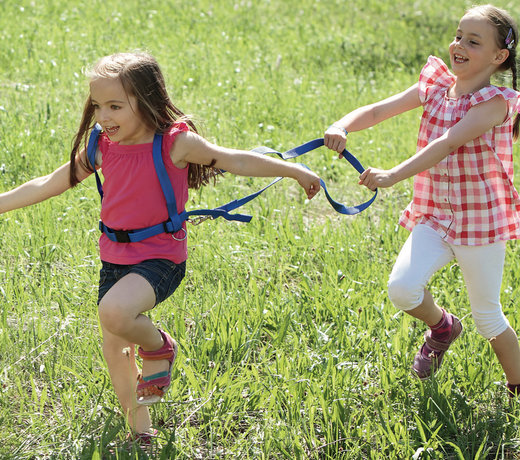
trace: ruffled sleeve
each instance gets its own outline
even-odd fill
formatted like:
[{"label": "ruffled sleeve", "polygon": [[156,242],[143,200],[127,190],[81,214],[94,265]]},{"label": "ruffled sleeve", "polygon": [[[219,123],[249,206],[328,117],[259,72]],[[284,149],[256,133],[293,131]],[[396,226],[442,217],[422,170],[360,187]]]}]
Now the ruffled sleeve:
[{"label": "ruffled sleeve", "polygon": [[470,97],[470,107],[489,100],[496,96],[502,96],[507,103],[508,107],[508,119],[520,110],[520,93],[509,88],[492,86],[488,86],[476,92]]},{"label": "ruffled sleeve", "polygon": [[175,122],[172,126],[168,132],[164,134],[163,139],[163,143],[162,147],[164,152],[170,152],[171,148],[176,137],[180,133],[189,131],[189,126],[184,122]]},{"label": "ruffled sleeve", "polygon": [[108,137],[104,131],[102,131],[99,136],[98,141],[98,147],[102,154],[105,154],[108,150],[108,148],[111,143],[111,142]]},{"label": "ruffled sleeve", "polygon": [[444,91],[448,88],[455,82],[455,78],[446,65],[440,58],[433,56],[429,56],[428,60],[420,74],[418,87],[420,100],[423,104],[431,98],[431,96],[440,90]]}]

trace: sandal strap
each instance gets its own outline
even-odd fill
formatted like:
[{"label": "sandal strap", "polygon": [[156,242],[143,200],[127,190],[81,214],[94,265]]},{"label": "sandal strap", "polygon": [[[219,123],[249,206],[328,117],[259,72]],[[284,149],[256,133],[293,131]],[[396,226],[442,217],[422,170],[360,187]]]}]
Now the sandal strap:
[{"label": "sandal strap", "polygon": [[[137,387],[137,392],[147,389],[149,396],[155,395],[162,398],[170,386],[171,380],[172,367],[177,355],[178,347],[175,341],[166,333],[160,330],[159,330],[162,336],[163,336],[164,344],[159,350],[148,352],[143,350],[139,347],[138,352],[140,357],[144,360],[156,360],[165,359],[169,361],[169,366],[168,370],[145,376],[139,375]],[[146,397],[142,396],[139,398],[144,398],[146,401]],[[147,404],[145,402],[141,404]],[[138,402],[140,401],[138,397]]]},{"label": "sandal strap", "polygon": [[168,371],[164,371],[162,372],[161,372],[144,377],[141,377],[140,381],[141,380],[145,382],[149,382],[152,380],[159,379],[163,378],[168,377],[169,373]]},{"label": "sandal strap", "polygon": [[451,344],[451,342],[442,342],[435,339],[431,337],[431,331],[427,331],[425,334],[425,341],[428,345],[429,347],[435,351],[447,351],[449,347]]},{"label": "sandal strap", "polygon": [[159,330],[163,338],[164,344],[160,349],[153,351],[146,351],[139,347],[138,349],[138,353],[141,358],[145,360],[161,360],[166,359],[172,362],[175,358],[176,352],[176,348],[173,340],[168,334],[161,330]]}]

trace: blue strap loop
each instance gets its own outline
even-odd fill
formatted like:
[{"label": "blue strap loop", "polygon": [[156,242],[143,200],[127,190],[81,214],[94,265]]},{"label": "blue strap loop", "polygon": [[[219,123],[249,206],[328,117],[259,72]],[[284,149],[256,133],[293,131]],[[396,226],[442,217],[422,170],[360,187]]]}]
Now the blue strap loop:
[{"label": "blue strap loop", "polygon": [[[253,149],[254,152],[265,154],[274,153],[284,160],[296,158],[324,145],[324,138],[317,138],[287,151],[282,153],[268,147],[263,146]],[[360,213],[371,205],[377,196],[378,191],[376,189],[373,196],[367,201],[359,205],[353,206],[346,206],[336,201],[331,197],[323,180],[320,178],[320,184],[323,189],[327,199],[333,208],[339,213],[347,215],[354,215]],[[365,169],[356,157],[347,150],[345,149],[342,153],[342,157],[346,160],[361,174]]]}]

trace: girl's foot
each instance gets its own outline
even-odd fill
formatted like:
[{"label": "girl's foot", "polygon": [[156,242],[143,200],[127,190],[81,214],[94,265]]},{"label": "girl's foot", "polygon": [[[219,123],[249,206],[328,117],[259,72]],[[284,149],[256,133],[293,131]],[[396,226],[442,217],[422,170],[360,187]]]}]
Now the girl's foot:
[{"label": "girl's foot", "polygon": [[139,382],[137,388],[137,401],[139,404],[148,405],[154,404],[160,401],[170,386],[171,380],[171,372],[177,353],[177,344],[168,334],[163,331],[159,330],[163,338],[164,343],[162,347],[155,351],[146,351],[139,347],[138,352],[139,356],[143,359],[143,376],[139,377]]},{"label": "girl's foot", "polygon": [[126,438],[128,442],[136,443],[143,446],[150,446],[155,438],[156,438],[158,433],[156,429],[154,429],[153,432],[135,433],[129,433]]},{"label": "girl's foot", "polygon": [[458,338],[462,331],[463,327],[459,319],[453,315],[449,314],[451,324],[447,331],[443,331],[444,334],[443,341],[432,337],[432,329],[428,330],[424,335],[425,341],[416,355],[414,361],[412,368],[416,376],[422,379],[428,378],[436,372],[440,368],[444,354],[452,343]]}]

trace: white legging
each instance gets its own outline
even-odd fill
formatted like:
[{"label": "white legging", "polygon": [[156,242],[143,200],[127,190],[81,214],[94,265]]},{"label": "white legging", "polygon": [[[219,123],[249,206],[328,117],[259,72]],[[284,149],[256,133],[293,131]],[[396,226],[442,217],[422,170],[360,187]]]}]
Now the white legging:
[{"label": "white legging", "polygon": [[500,293],[506,246],[506,241],[501,241],[483,246],[464,246],[450,244],[443,240],[439,234],[427,225],[416,225],[403,247],[391,272],[388,284],[388,294],[391,301],[396,307],[405,311],[416,308],[422,303],[424,296],[424,290],[431,276],[454,258],[456,258],[463,274],[473,315],[478,332],[487,339],[497,336],[506,330],[509,324],[501,309],[500,298]]}]

